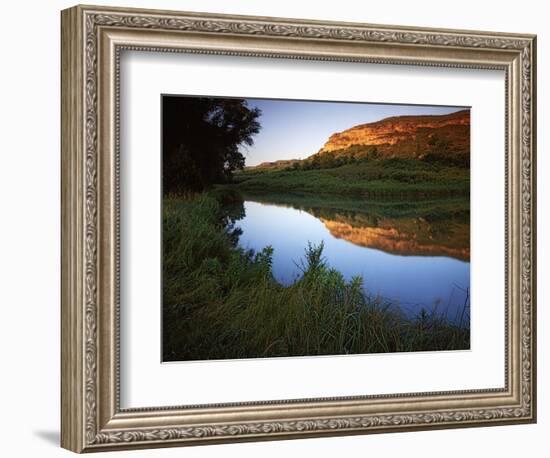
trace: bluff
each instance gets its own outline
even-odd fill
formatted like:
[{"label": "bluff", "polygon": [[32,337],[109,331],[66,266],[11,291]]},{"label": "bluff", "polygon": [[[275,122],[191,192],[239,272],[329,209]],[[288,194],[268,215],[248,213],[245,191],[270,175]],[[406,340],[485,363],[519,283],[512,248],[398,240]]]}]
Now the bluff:
[{"label": "bluff", "polygon": [[318,153],[314,154],[311,158],[329,153],[336,157],[342,156],[374,154],[378,157],[387,158],[412,158],[423,159],[430,155],[456,159],[458,162],[469,161],[470,145],[470,110],[461,110],[456,112],[444,115],[411,115],[390,117],[375,122],[357,125],[346,130],[332,134]]}]

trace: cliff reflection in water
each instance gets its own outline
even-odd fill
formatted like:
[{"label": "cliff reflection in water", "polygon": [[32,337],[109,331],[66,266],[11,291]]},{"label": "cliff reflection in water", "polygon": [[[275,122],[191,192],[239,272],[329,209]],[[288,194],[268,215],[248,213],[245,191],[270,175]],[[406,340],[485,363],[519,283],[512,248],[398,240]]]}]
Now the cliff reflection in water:
[{"label": "cliff reflection in water", "polygon": [[470,249],[469,198],[413,202],[394,201],[380,202],[345,200],[323,202],[326,206],[322,206],[308,198],[297,195],[252,195],[246,194],[244,199],[264,204],[283,206],[307,212],[321,221],[333,237],[344,240],[359,246],[381,250],[387,253],[405,256],[445,256],[469,262]]},{"label": "cliff reflection in water", "polygon": [[293,283],[301,274],[299,265],[308,242],[315,244],[324,243],[324,256],[328,264],[339,272],[348,280],[355,276],[362,276],[364,289],[369,293],[388,299],[414,314],[423,308],[430,309],[437,307],[451,319],[469,305],[470,270],[469,198],[410,202],[405,200],[377,201],[323,197],[316,198],[290,194],[265,195],[244,193],[242,203],[231,203],[231,229],[236,234],[236,242],[244,248],[259,251],[268,245],[273,248],[273,274],[278,281],[286,285]]},{"label": "cliff reflection in water", "polygon": [[357,215],[351,215],[336,213],[331,220],[322,216],[319,218],[334,237],[343,239],[357,245],[381,250],[388,253],[410,256],[448,256],[456,259],[469,260],[469,227],[465,224],[451,224],[442,231],[429,222],[422,218],[405,218],[401,219],[383,218],[377,219],[375,227],[364,222],[357,222]]}]

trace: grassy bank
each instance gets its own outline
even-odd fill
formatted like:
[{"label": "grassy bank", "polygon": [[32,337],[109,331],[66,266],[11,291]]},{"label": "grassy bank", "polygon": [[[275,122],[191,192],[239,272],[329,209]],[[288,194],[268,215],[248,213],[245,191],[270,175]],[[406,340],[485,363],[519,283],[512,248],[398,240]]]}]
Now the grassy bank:
[{"label": "grassy bank", "polygon": [[426,312],[413,319],[407,318],[395,307],[365,294],[359,277],[347,282],[342,275],[324,262],[321,247],[305,246],[301,278],[286,288],[273,279],[271,268],[272,251],[269,246],[259,253],[247,252],[237,247],[235,241],[238,234],[232,230],[229,216],[221,211],[221,206],[215,198],[204,194],[184,199],[165,199],[163,213],[163,360],[186,360],[340,354],[457,349],[469,348],[469,329],[455,326]]},{"label": "grassy bank", "polygon": [[270,169],[253,168],[234,174],[235,186],[244,191],[321,193],[326,194],[357,194],[371,197],[394,196],[409,196],[432,197],[459,195],[468,195],[470,186],[469,175],[469,168],[445,165],[441,163],[402,159],[377,159],[372,161],[345,165],[333,168],[308,170]]}]

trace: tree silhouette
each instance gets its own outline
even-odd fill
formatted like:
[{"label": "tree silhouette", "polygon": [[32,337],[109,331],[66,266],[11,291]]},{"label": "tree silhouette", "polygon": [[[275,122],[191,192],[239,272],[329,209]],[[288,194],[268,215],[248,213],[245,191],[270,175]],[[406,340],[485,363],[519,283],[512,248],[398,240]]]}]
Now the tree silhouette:
[{"label": "tree silhouette", "polygon": [[216,183],[228,181],[234,171],[244,167],[245,159],[240,150],[241,145],[253,145],[253,135],[258,133],[261,127],[258,119],[261,114],[259,109],[249,107],[246,99],[236,99],[205,97],[162,96],[162,120],[163,190],[164,194],[174,193],[178,194],[190,191],[201,191]]}]

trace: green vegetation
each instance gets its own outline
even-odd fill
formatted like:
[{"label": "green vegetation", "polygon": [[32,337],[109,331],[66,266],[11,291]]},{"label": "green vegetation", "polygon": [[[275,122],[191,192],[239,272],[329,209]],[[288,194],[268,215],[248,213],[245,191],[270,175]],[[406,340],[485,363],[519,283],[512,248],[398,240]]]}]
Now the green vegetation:
[{"label": "green vegetation", "polygon": [[468,168],[451,165],[438,161],[428,161],[413,159],[402,159],[396,158],[386,159],[372,158],[365,161],[359,161],[329,168],[319,168],[253,169],[248,169],[234,174],[233,180],[236,188],[243,191],[262,192],[291,192],[340,195],[350,194],[371,197],[432,197],[468,195],[470,185]]},{"label": "green vegetation", "polygon": [[[467,327],[451,324],[437,314],[424,310],[416,318],[407,318],[396,306],[366,294],[358,276],[346,282],[341,273],[328,266],[323,257],[323,246],[306,246],[301,267],[302,275],[294,284],[285,287],[274,280],[271,269],[273,249],[269,246],[256,253],[239,248],[236,243],[239,234],[232,225],[239,212],[238,195],[226,191],[217,194],[225,197],[222,205],[213,195],[197,194],[183,198],[165,198],[163,212],[163,355],[164,361],[386,352],[464,349],[469,348],[469,331]],[[233,212],[230,204],[233,199],[236,205]]]},{"label": "green vegetation", "polygon": [[348,164],[366,163],[379,158],[379,152],[376,147],[361,145],[354,145],[347,148],[330,151],[326,151],[313,155],[306,159],[292,164],[287,170],[309,170],[335,168]]}]

